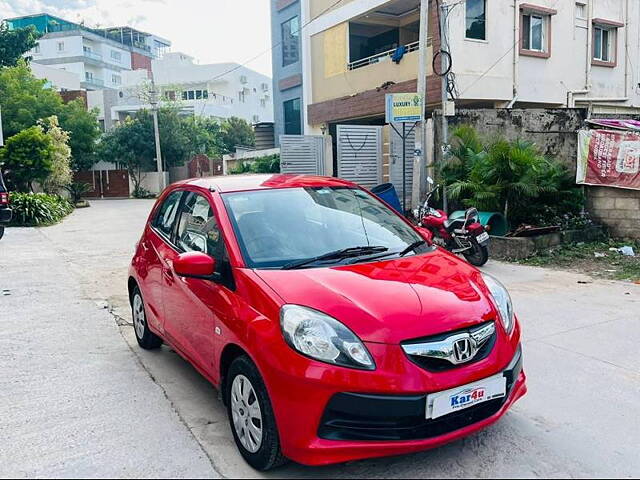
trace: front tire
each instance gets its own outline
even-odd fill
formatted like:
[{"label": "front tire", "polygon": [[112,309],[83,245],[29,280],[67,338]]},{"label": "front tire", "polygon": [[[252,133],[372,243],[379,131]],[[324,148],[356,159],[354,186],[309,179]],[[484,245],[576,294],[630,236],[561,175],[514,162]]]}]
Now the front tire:
[{"label": "front tire", "polygon": [[479,267],[483,266],[488,262],[489,256],[488,247],[479,245],[474,239],[472,242],[472,249],[463,253],[464,256],[469,263],[474,266]]},{"label": "front tire", "polygon": [[240,356],[231,364],[227,378],[225,391],[229,422],[237,447],[245,461],[256,470],[267,471],[286,463],[286,459],[281,452],[278,432],[270,400],[266,388],[258,370],[251,360],[246,356]]},{"label": "front tire", "polygon": [[138,286],[136,286],[132,294],[131,301],[133,324],[137,341],[140,347],[146,350],[151,350],[159,348],[163,343],[162,339],[153,333],[148,327],[145,304]]}]

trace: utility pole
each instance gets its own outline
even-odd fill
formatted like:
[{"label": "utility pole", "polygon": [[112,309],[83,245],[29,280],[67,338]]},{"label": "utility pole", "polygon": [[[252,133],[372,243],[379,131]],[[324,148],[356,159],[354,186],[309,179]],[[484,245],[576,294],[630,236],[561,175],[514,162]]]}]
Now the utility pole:
[{"label": "utility pole", "polygon": [[[448,100],[448,75],[441,75],[442,110],[441,115],[442,119],[441,130],[441,144],[442,156],[441,161],[444,162],[446,153],[448,149],[448,122],[446,113]],[[444,74],[449,67],[447,57],[451,60],[451,57],[442,53],[445,52],[449,53],[447,24],[445,20],[446,18],[446,5],[441,5],[438,13],[441,35],[440,43],[441,59],[441,73]],[[443,187],[443,210],[448,213],[448,201],[446,189],[446,184]]]},{"label": "utility pole", "polygon": [[3,147],[4,145],[3,128],[2,123],[2,119],[1,106],[0,108],[0,147]]},{"label": "utility pole", "polygon": [[[427,149],[426,138],[425,121],[420,121],[416,126],[413,176],[412,203],[413,207],[418,206],[421,201],[423,190],[423,186],[427,184],[424,176],[427,172],[426,159],[426,147]],[[420,9],[419,55],[419,63],[417,83],[417,93],[423,97],[423,116],[428,102],[427,93],[427,45],[429,22],[429,4],[430,0],[421,0]]]},{"label": "utility pole", "polygon": [[151,86],[152,84],[152,89],[150,93],[150,103],[152,108],[155,140],[157,169],[158,172],[159,194],[166,188],[165,182],[160,139],[158,116],[158,108],[159,100],[154,80],[152,78]]}]

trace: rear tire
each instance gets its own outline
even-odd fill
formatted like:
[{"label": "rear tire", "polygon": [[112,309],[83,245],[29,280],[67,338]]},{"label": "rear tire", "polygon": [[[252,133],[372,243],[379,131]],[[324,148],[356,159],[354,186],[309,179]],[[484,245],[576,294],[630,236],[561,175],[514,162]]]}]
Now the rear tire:
[{"label": "rear tire", "polygon": [[146,350],[151,350],[159,348],[163,342],[161,338],[156,335],[149,329],[147,321],[146,309],[139,287],[136,286],[133,291],[131,299],[132,314],[134,330],[138,344],[142,348]]},{"label": "rear tire", "polygon": [[230,366],[226,381],[225,396],[230,426],[237,447],[245,461],[257,471],[267,471],[278,467],[286,463],[287,459],[282,455],[280,445],[279,436],[271,403],[266,388],[257,368],[247,356],[243,355],[235,359]]},{"label": "rear tire", "polygon": [[472,249],[462,254],[471,265],[478,267],[484,266],[487,262],[489,257],[488,247],[479,245],[474,239],[472,242]]}]

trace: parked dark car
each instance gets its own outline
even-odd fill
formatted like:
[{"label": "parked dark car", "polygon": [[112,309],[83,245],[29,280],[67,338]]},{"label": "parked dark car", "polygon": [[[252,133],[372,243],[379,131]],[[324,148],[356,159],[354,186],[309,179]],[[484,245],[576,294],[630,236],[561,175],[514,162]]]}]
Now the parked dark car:
[{"label": "parked dark car", "polygon": [[0,172],[0,239],[3,237],[6,223],[7,224],[12,220],[12,211],[9,205],[9,193],[7,190],[3,180],[2,174]]}]

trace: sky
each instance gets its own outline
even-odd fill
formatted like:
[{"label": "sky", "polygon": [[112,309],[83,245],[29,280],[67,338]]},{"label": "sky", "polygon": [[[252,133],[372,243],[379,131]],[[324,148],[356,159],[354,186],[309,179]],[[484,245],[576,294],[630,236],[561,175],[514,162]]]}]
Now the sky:
[{"label": "sky", "polygon": [[[40,13],[49,13],[74,22],[85,20],[85,25],[106,27],[128,25],[173,41],[172,51],[185,53],[194,57],[201,63],[235,62],[243,63],[270,48],[271,42],[269,0],[0,0],[0,19]],[[246,66],[261,73],[271,75],[271,56],[269,51]]]}]

